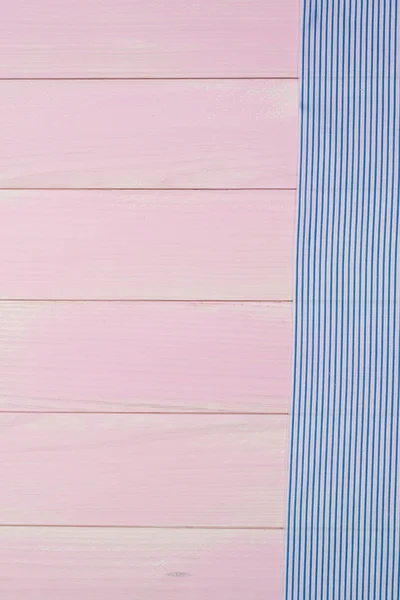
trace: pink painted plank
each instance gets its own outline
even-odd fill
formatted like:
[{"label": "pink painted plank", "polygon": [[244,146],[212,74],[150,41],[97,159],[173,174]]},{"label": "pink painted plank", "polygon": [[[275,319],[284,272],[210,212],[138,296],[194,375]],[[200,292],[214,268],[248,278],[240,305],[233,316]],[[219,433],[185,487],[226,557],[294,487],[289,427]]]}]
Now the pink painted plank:
[{"label": "pink painted plank", "polygon": [[0,191],[0,220],[2,231],[0,238],[0,298],[93,299],[141,299],[234,300],[291,299],[294,241],[295,191],[72,191]]},{"label": "pink painted plank", "polygon": [[216,0],[212,2],[177,0],[83,0],[60,0],[55,4],[46,0],[38,0],[34,3],[24,0],[9,0],[3,5],[0,26],[0,77],[224,77],[247,76],[297,76],[299,0]]},{"label": "pink painted plank", "polygon": [[236,303],[101,302],[2,302],[0,306],[0,411],[54,411],[199,412],[203,411],[256,412],[287,412],[290,398],[292,333],[291,304]]},{"label": "pink painted plank", "polygon": [[2,486],[0,501],[1,524],[48,525],[171,526],[283,527],[285,517],[287,468],[286,464],[288,416],[270,415],[165,415],[67,414],[27,415],[1,414],[0,419],[0,479]]},{"label": "pink painted plank", "polygon": [[236,188],[246,187],[295,188],[297,164],[297,82],[288,80],[154,81],[0,81],[0,187],[63,188]]},{"label": "pink painted plank", "polygon": [[248,596],[252,600],[283,600],[284,533],[280,531],[236,530],[201,530],[61,528],[15,528],[5,527],[0,529],[0,595],[8,600],[101,600],[133,598],[153,600],[240,600]]}]

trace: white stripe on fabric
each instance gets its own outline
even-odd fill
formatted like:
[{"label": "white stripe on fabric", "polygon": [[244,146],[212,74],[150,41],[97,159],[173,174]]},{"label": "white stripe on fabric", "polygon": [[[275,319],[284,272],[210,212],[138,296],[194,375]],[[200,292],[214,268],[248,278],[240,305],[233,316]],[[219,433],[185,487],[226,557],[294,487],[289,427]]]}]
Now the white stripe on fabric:
[{"label": "white stripe on fabric", "polygon": [[398,0],[304,0],[302,35],[301,116],[295,307],[294,379],[291,431],[285,597],[289,600],[398,600],[400,549],[398,472],[399,464],[399,310],[398,277],[399,227],[399,116],[397,71]]}]

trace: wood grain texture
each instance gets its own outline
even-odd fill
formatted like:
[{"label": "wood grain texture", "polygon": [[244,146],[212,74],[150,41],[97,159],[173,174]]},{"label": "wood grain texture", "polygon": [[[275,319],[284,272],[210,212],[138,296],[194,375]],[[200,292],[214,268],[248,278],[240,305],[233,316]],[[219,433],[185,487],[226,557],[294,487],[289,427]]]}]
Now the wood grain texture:
[{"label": "wood grain texture", "polygon": [[47,525],[176,526],[283,527],[285,515],[286,461],[288,416],[200,415],[85,415],[81,414],[23,415],[1,414],[0,419],[1,436],[0,440],[2,493],[0,499],[1,524]]},{"label": "wood grain texture", "polygon": [[2,302],[0,306],[0,411],[137,411],[141,412],[176,411],[287,412],[291,387],[291,305],[254,303],[85,302]]},{"label": "wood grain texture", "polygon": [[280,600],[283,596],[283,565],[284,533],[280,531],[232,530],[195,530],[63,528],[19,528],[1,527],[0,532],[0,595],[8,600],[101,600],[137,598],[145,600],[205,600],[216,598],[220,600],[242,600],[245,596],[255,600]]},{"label": "wood grain texture", "polygon": [[27,0],[8,0],[2,8],[2,18],[0,24],[0,77],[212,77],[297,76],[298,23],[299,1],[293,0],[217,0],[213,2],[176,0],[112,0],[59,0],[55,3],[43,0],[32,3]]},{"label": "wood grain texture", "polygon": [[0,192],[0,298],[93,299],[277,300],[292,299],[294,237],[295,191],[232,191],[226,192],[200,191],[4,191]]},{"label": "wood grain texture", "polygon": [[297,165],[297,82],[284,80],[228,81],[0,81],[0,187],[15,188],[239,188],[247,187],[295,188]]}]

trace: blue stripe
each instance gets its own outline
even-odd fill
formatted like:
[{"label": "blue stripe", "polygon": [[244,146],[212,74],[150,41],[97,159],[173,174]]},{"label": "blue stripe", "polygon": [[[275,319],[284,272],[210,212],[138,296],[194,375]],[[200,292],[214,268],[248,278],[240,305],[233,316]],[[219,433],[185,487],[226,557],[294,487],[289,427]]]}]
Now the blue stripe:
[{"label": "blue stripe", "polygon": [[287,600],[399,600],[400,533],[398,517],[399,419],[400,329],[398,304],[399,198],[400,147],[397,72],[398,0],[304,0],[302,27],[300,151],[294,320],[294,371],[290,453],[285,596]]}]

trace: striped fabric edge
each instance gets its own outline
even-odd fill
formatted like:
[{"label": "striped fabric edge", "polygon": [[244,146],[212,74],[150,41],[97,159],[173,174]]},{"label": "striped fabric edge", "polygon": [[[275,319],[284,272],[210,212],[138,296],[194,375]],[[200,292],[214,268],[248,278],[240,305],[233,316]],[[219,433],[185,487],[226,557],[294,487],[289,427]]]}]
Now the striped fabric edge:
[{"label": "striped fabric edge", "polygon": [[294,375],[290,443],[285,588],[285,600],[394,600],[399,598],[399,498],[397,477],[399,464],[399,322],[398,289],[399,212],[399,119],[397,67],[398,39],[398,0],[303,0],[299,178],[294,321]]}]

